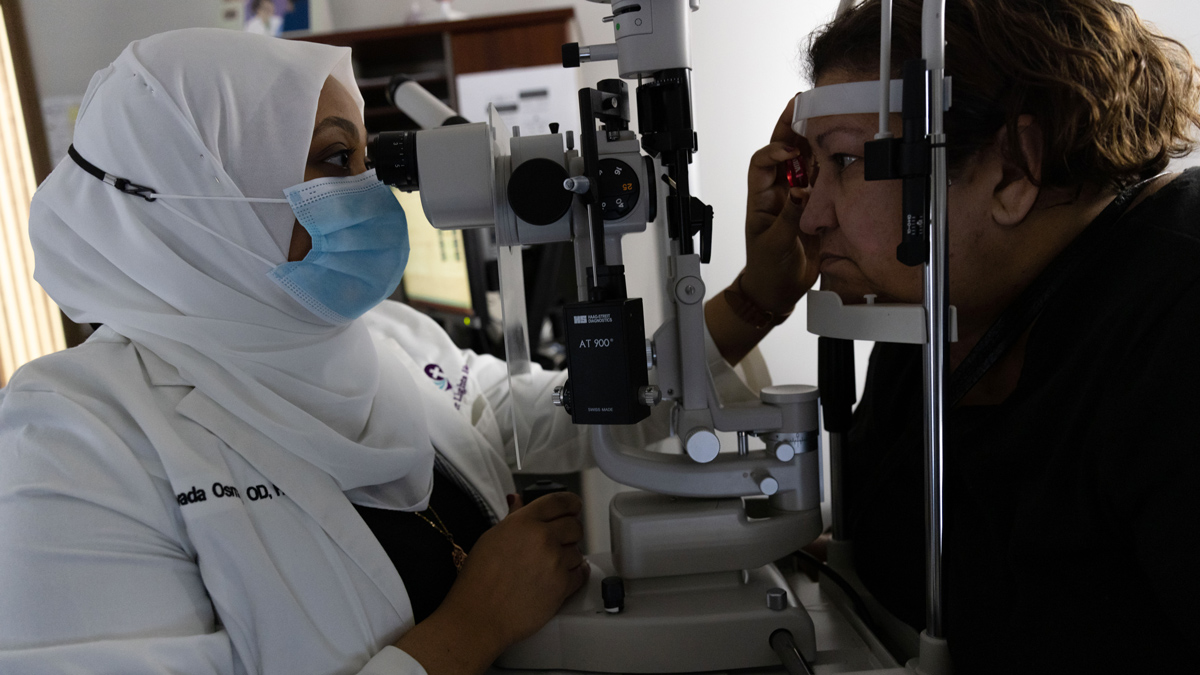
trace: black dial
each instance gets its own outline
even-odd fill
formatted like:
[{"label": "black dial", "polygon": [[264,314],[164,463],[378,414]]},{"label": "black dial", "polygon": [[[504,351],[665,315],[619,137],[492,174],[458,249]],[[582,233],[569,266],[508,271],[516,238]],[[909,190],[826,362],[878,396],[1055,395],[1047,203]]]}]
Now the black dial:
[{"label": "black dial", "polygon": [[636,207],[640,193],[640,184],[635,170],[623,161],[609,158],[599,161],[599,180],[600,204],[604,220],[617,220],[625,217]]},{"label": "black dial", "polygon": [[521,163],[511,174],[507,189],[509,204],[513,212],[525,222],[540,226],[552,224],[560,219],[569,211],[574,197],[573,193],[563,188],[563,183],[568,177],[566,170],[559,163],[547,158],[534,158]]}]

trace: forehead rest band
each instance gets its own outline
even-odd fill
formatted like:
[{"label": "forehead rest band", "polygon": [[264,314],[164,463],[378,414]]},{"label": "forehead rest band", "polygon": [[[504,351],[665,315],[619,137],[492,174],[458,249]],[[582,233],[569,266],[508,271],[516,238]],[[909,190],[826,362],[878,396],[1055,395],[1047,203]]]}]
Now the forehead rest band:
[{"label": "forehead rest band", "polygon": [[[822,86],[798,94],[795,99],[792,129],[801,136],[805,135],[807,120],[814,117],[833,115],[879,113],[879,80],[870,80]],[[903,84],[902,79],[892,79],[890,83],[890,113],[901,113]],[[945,81],[945,109],[949,110],[951,97],[951,78],[947,77]]]}]

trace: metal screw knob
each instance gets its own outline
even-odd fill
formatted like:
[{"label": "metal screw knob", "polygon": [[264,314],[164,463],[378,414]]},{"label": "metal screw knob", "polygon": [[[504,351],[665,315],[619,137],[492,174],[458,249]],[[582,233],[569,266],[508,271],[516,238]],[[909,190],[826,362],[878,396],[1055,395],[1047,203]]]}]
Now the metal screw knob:
[{"label": "metal screw knob", "polygon": [[555,386],[552,392],[551,397],[553,405],[560,407],[564,406],[564,386]]},{"label": "metal screw knob", "polygon": [[653,341],[647,338],[646,343],[646,354],[647,370],[654,368],[656,364],[656,354],[655,345]]},{"label": "metal screw knob", "polygon": [[758,486],[762,494],[768,496],[776,494],[779,488],[778,481],[772,477],[768,476],[765,476],[758,481]]},{"label": "metal screw knob", "polygon": [[654,385],[648,385],[643,387],[639,388],[639,400],[648,407],[652,407],[658,404],[662,399],[661,389]]},{"label": "metal screw knob", "polygon": [[766,595],[767,605],[768,609],[775,611],[781,611],[787,608],[787,590],[776,587],[768,590]]},{"label": "metal screw knob", "polygon": [[585,176],[579,176],[575,177],[570,177],[564,180],[563,187],[567,190],[579,194],[586,194],[590,189],[590,180]]},{"label": "metal screw knob", "polygon": [[698,302],[704,297],[705,287],[701,279],[693,276],[689,276],[681,279],[677,282],[674,290],[676,298],[679,302],[690,305]]},{"label": "metal screw knob", "polygon": [[624,607],[624,599],[625,595],[622,578],[618,576],[611,576],[603,579],[601,585],[602,599],[605,610],[609,613],[618,613],[622,611]]},{"label": "metal screw knob", "polygon": [[684,445],[687,454],[692,460],[702,464],[710,462],[716,458],[720,449],[720,442],[714,431],[702,428],[694,430],[687,435]]}]

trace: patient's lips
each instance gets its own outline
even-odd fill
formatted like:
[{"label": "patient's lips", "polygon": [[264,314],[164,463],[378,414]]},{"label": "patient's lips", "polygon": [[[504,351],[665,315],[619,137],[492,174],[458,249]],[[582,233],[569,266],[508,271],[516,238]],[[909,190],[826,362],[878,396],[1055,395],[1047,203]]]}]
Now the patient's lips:
[{"label": "patient's lips", "polygon": [[830,252],[823,251],[820,256],[819,261],[819,270],[823,273],[828,269],[840,264],[852,262],[850,258]]}]

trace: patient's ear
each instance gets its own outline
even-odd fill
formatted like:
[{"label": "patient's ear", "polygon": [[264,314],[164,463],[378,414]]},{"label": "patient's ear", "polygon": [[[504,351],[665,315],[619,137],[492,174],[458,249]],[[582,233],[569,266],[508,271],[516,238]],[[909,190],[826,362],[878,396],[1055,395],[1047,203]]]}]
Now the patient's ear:
[{"label": "patient's ear", "polygon": [[[1001,163],[997,182],[994,188],[991,212],[996,223],[1004,227],[1014,227],[1024,221],[1034,207],[1041,190],[1035,181],[1040,179],[1043,150],[1043,136],[1040,128],[1031,115],[1021,115],[1018,119],[1017,131],[1021,158],[1011,157],[1009,131],[1007,125],[998,131],[993,148],[993,160]],[[1032,176],[1026,174],[1023,168],[1027,166]]]}]

